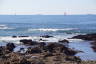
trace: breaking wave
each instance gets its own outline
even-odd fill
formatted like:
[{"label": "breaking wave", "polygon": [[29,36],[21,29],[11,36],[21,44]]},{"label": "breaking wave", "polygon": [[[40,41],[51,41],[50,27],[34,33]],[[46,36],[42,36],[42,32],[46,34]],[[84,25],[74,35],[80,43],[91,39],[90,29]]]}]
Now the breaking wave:
[{"label": "breaking wave", "polygon": [[28,29],[28,31],[66,31],[73,30],[77,30],[77,28],[66,28],[62,29],[50,28],[41,28],[37,29]]},{"label": "breaking wave", "polygon": [[11,29],[15,29],[13,28],[9,27],[5,25],[0,25],[0,30]]}]

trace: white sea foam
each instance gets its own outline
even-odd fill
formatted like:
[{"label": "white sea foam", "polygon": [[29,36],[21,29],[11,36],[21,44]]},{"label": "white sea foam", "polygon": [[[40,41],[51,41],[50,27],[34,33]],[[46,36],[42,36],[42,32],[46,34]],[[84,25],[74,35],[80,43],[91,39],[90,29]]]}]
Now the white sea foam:
[{"label": "white sea foam", "polygon": [[[60,40],[66,39],[70,41],[70,42],[79,41],[83,41],[79,39],[67,39],[70,38],[76,34],[68,34],[66,35],[61,35],[63,36],[58,35],[53,37],[47,38],[40,37],[36,36],[22,37],[18,37],[14,38],[10,36],[2,37],[0,37],[0,41],[3,42],[7,42],[5,43],[10,42],[17,44],[21,44],[20,41],[20,40],[25,39],[30,39],[34,41],[41,42],[58,42]],[[41,39],[43,40],[40,40]]]},{"label": "white sea foam", "polygon": [[37,29],[28,29],[28,31],[66,31],[73,30],[77,30],[77,28],[66,28],[62,29],[52,28],[41,28]]},{"label": "white sea foam", "polygon": [[23,39],[32,39],[32,37],[24,37],[20,38],[22,37],[12,38],[11,36],[8,36],[4,37],[0,37],[0,41],[3,42],[7,42],[5,43],[10,42],[17,44],[21,44],[20,43],[19,41]]},{"label": "white sea foam", "polygon": [[0,25],[0,30],[11,29],[15,29],[13,28],[9,27],[5,25]]},{"label": "white sea foam", "polygon": [[15,29],[13,28],[5,27],[3,28],[0,27],[0,30],[12,29]]},{"label": "white sea foam", "polygon": [[1,26],[5,26],[7,25],[1,24],[0,25]]}]

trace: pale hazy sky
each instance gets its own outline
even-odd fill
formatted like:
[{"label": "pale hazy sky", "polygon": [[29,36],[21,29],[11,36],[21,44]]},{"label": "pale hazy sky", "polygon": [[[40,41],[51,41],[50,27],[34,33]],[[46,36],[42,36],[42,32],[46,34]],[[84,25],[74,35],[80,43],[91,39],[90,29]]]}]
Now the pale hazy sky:
[{"label": "pale hazy sky", "polygon": [[96,0],[0,0],[0,14],[16,14],[14,13],[19,14],[64,14],[65,11],[67,14],[96,14]]}]

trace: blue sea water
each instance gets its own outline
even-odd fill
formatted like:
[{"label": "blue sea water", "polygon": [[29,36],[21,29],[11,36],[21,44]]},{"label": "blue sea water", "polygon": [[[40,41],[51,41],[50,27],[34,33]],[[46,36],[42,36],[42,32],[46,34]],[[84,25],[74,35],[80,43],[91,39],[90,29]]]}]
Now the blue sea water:
[{"label": "blue sea water", "polygon": [[[13,35],[18,36],[38,36],[45,35],[62,36],[66,37],[72,34],[83,34],[92,33],[96,33],[96,15],[0,15],[0,37],[5,36],[15,36]],[[80,41],[76,40],[75,42],[75,40],[70,43],[69,44],[70,47],[75,49],[78,50],[85,52],[83,53],[78,53],[77,56],[80,56],[81,59],[86,60],[96,60],[96,53],[94,52],[93,51],[91,47],[90,42],[86,41]],[[0,45],[6,45],[6,43],[5,43],[1,41],[0,41]],[[16,50],[17,50],[22,46],[17,46]],[[3,39],[6,41],[6,38]],[[9,39],[11,40],[10,37]],[[1,40],[1,37],[0,39]]]},{"label": "blue sea water", "polygon": [[1,26],[0,31],[0,36],[6,36],[21,35],[36,35],[34,36],[43,35],[62,35],[68,33],[66,34],[73,33],[96,33],[96,15],[64,15],[66,16],[62,15],[0,15],[0,25],[4,25],[8,28],[4,29]]}]

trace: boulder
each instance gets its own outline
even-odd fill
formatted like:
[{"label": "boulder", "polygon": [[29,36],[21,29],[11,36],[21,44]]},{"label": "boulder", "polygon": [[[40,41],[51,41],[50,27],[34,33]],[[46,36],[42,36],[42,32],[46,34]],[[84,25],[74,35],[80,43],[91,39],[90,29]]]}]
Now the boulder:
[{"label": "boulder", "polygon": [[9,43],[7,44],[6,45],[6,49],[10,51],[13,51],[15,47],[14,43]]},{"label": "boulder", "polygon": [[64,54],[73,56],[74,55],[78,52],[74,50],[69,48],[64,45],[57,43],[49,43],[51,44],[47,45],[47,50],[50,52],[59,51],[61,54],[63,51]]},{"label": "boulder", "polygon": [[44,50],[51,52],[53,52],[56,47],[61,46],[59,44],[55,43],[49,43],[48,45],[44,47]]},{"label": "boulder", "polygon": [[73,56],[79,52],[72,49],[68,48],[63,52],[68,56]]},{"label": "boulder", "polygon": [[44,48],[46,44],[45,42],[40,42],[39,44],[40,48]]},{"label": "boulder", "polygon": [[54,36],[45,35],[44,36],[40,36],[40,37],[49,38]]},{"label": "boulder", "polygon": [[69,41],[65,39],[63,40],[58,41],[64,43],[69,43]]},{"label": "boulder", "polygon": [[4,55],[5,51],[5,47],[4,46],[0,46],[0,56]]},{"label": "boulder", "polygon": [[45,46],[44,50],[48,51],[52,53],[57,52],[64,53],[64,54],[72,56],[76,54],[77,52],[78,51],[74,51],[74,50],[69,48],[64,45],[57,43],[52,43],[48,44],[47,46]]},{"label": "boulder", "polygon": [[17,36],[12,36],[13,38],[17,38]]},{"label": "boulder", "polygon": [[24,39],[19,41],[21,42],[25,45],[35,45],[39,43],[35,41],[30,40],[32,39],[27,40],[29,39]]},{"label": "boulder", "polygon": [[38,47],[33,47],[35,48],[29,47],[27,51],[25,52],[29,54],[40,53],[42,52],[40,48]]}]

